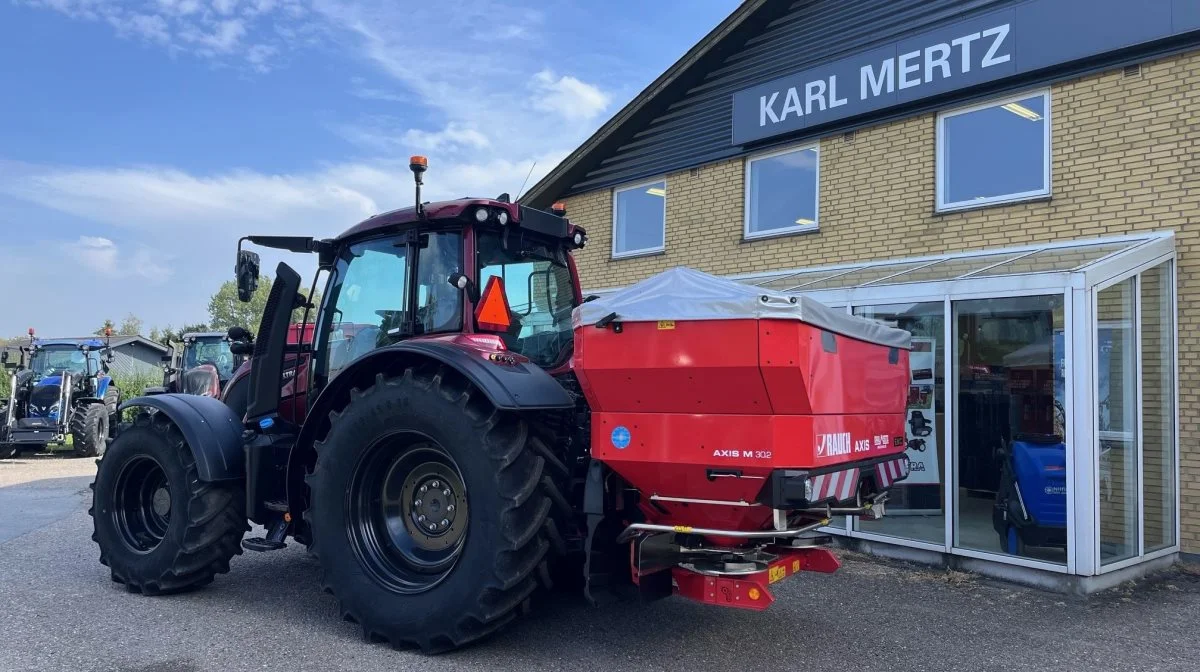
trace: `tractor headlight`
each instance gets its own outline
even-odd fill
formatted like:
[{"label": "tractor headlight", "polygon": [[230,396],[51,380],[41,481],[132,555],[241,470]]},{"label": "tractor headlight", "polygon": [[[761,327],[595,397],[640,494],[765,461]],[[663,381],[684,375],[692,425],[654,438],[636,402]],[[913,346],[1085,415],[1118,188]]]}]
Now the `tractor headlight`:
[{"label": "tractor headlight", "polygon": [[497,215],[497,219],[498,223],[502,226],[506,225],[509,221],[509,216],[507,211],[501,210]]},{"label": "tractor headlight", "polygon": [[56,420],[59,418],[61,409],[61,402],[55,402],[48,410],[47,415],[49,419]]},{"label": "tractor headlight", "polygon": [[489,217],[488,210],[484,207],[479,207],[475,212],[474,217],[478,223],[482,223],[486,222]]}]

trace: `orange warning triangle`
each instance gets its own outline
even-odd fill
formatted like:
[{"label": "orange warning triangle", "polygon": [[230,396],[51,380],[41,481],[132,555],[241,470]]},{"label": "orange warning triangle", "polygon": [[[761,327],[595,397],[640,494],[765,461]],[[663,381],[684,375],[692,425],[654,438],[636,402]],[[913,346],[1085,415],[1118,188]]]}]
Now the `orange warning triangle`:
[{"label": "orange warning triangle", "polygon": [[511,324],[510,310],[505,293],[502,279],[498,276],[492,276],[489,280],[484,292],[475,310],[475,316],[478,327],[485,330],[503,332],[508,330]]}]

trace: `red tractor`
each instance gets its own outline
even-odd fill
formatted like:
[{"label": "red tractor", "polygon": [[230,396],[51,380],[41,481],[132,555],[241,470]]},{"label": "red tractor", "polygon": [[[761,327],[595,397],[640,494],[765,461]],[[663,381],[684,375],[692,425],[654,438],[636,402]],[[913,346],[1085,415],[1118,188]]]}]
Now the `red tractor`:
[{"label": "red tractor", "polygon": [[[453,649],[495,632],[521,613],[540,586],[574,584],[590,598],[611,587],[653,598],[675,594],[718,605],[762,610],[773,601],[769,585],[799,571],[833,572],[839,565],[816,530],[835,515],[878,516],[890,485],[906,475],[904,416],[908,375],[908,334],[794,298],[680,269],[606,298],[583,297],[572,255],[587,239],[558,206],[546,213],[501,198],[420,203],[424,158],[413,157],[418,206],[374,216],[332,239],[251,235],[242,242],[317,256],[324,287],[320,306],[305,305],[297,272],[280,263],[251,357],[244,410],[205,396],[163,394],[130,400],[136,419],[122,428],[98,467],[92,511],[95,540],[115,582],[149,595],[205,586],[243,550],[279,550],[290,536],[320,559],[322,584],[366,638],[433,652]],[[236,269],[240,292],[248,299],[259,276],[258,256],[239,245]],[[296,307],[312,318],[313,332],[288,324]],[[249,521],[265,527],[265,537],[243,539]]]}]

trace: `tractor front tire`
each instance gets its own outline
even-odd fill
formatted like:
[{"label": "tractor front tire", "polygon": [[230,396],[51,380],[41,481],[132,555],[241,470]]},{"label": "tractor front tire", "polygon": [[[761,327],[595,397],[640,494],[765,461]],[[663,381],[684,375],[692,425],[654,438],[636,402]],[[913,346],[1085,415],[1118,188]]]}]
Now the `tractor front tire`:
[{"label": "tractor front tire", "polygon": [[450,369],[407,370],[400,377],[377,376],[372,386],[352,390],[347,406],[330,414],[330,431],[316,445],[317,459],[309,477],[310,507],[306,515],[312,529],[311,551],[321,562],[322,586],[337,598],[343,618],[360,625],[365,640],[390,643],[394,648],[417,646],[428,654],[452,650],[496,632],[522,612],[547,572],[553,481],[542,474],[546,465],[526,422],[515,414],[496,410],[476,388]]},{"label": "tractor front tire", "polygon": [[119,408],[121,395],[118,387],[114,384],[110,383],[104,396],[104,403],[108,416],[108,425],[107,438],[111,439],[115,438],[120,422],[120,413]]},{"label": "tractor front tire", "polygon": [[70,426],[74,453],[77,457],[95,457],[103,455],[107,447],[109,434],[109,415],[106,406],[101,403],[91,403],[82,408],[76,408],[72,415]]},{"label": "tractor front tire", "polygon": [[93,505],[89,510],[94,526],[93,540],[100,546],[100,562],[110,568],[113,582],[123,584],[131,592],[153,595],[180,592],[210,584],[216,574],[228,572],[230,558],[242,552],[240,542],[248,527],[245,516],[244,485],[241,481],[206,482],[199,480],[194,458],[180,431],[164,416],[143,414],[116,439],[100,463],[93,485]]},{"label": "tractor front tire", "polygon": [[19,454],[20,450],[18,444],[0,444],[0,459],[9,459],[16,458]]}]

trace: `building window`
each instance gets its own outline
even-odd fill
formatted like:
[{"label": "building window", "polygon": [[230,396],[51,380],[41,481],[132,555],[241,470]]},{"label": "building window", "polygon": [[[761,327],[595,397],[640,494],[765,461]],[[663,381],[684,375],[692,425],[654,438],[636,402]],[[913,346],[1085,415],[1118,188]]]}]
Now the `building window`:
[{"label": "building window", "polygon": [[814,146],[788,150],[750,158],[747,162],[745,218],[744,234],[747,239],[816,230],[818,221],[819,148]]},{"label": "building window", "polygon": [[1031,95],[1024,95],[940,114],[937,126],[937,210],[942,211],[957,210],[991,204],[1018,201],[1047,196],[1050,192],[1050,103],[1048,91]]},{"label": "building window", "polygon": [[614,212],[612,257],[617,258],[659,253],[664,250],[666,202],[666,185],[665,180],[618,188],[614,193]]}]

